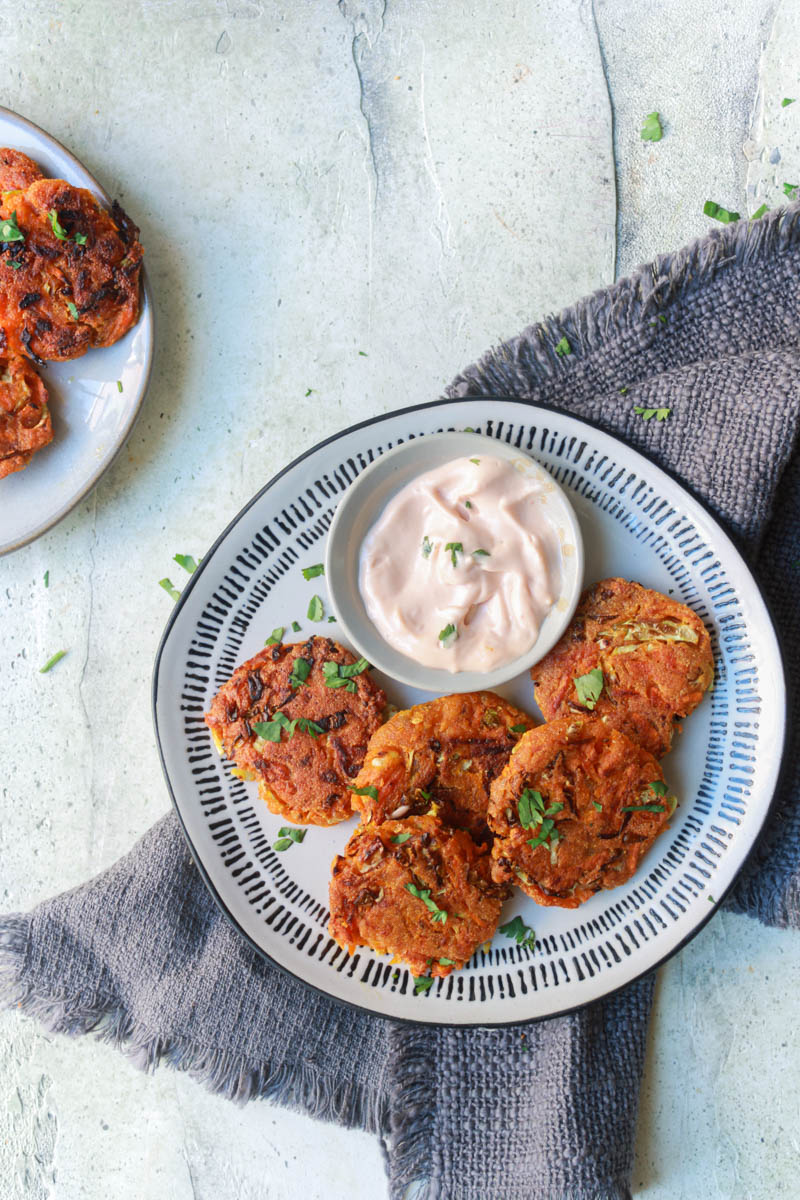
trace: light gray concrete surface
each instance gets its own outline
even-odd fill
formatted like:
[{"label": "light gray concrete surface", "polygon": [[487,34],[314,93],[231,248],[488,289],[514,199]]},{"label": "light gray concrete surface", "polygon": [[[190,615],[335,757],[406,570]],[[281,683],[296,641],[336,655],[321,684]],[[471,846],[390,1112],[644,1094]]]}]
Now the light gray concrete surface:
[{"label": "light gray concrete surface", "polygon": [[[310,444],[359,418],[434,397],[456,371],[493,342],[613,278],[617,245],[620,270],[702,232],[704,198],[752,211],[767,184],[757,165],[799,143],[800,107],[776,108],[776,94],[798,94],[800,35],[786,3],[778,14],[781,34],[766,51],[756,104],[759,59],[776,7],[765,0],[610,0],[481,4],[412,0],[273,3],[248,0],[0,2],[0,101],[48,129],[75,152],[140,223],[157,310],[158,349],[151,391],[126,450],[92,496],[52,533],[0,563],[2,708],[0,727],[0,909],[24,908],[113,861],[167,807],[149,717],[149,669],[171,601],[157,586],[176,550],[199,554],[264,480]],[[31,1021],[0,1013],[0,1200],[127,1200],[372,1199],[386,1194],[380,1155],[373,1138],[325,1126],[261,1102],[239,1110],[171,1071],[144,1077],[104,1044],[47,1036]],[[800,939],[724,914],[661,972],[637,1144],[636,1193],[651,1200],[788,1197],[798,1193],[797,1005]],[[665,115],[665,140],[653,147],[637,137],[642,117],[656,107]],[[62,645],[70,653],[49,676],[36,668]]]}]

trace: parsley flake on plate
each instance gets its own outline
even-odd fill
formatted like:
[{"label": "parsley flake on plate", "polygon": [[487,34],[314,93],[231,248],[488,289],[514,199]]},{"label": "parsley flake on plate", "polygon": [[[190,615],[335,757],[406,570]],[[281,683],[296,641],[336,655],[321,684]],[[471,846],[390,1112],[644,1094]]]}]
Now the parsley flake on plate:
[{"label": "parsley flake on plate", "polygon": [[708,216],[724,224],[729,224],[737,222],[740,218],[740,213],[727,209],[712,201],[709,200],[704,203],[703,210],[704,215]]},{"label": "parsley flake on plate", "polygon": [[265,641],[265,646],[280,644],[282,641],[285,630],[285,627],[276,627]]},{"label": "parsley flake on plate", "polygon": [[356,692],[357,689],[354,678],[370,668],[368,661],[362,657],[352,664],[343,664],[328,660],[324,663],[322,669],[325,686],[332,688],[340,688],[344,687],[351,692]]},{"label": "parsley flake on plate", "polygon": [[420,889],[412,883],[407,883],[404,888],[413,896],[421,900],[425,905],[431,916],[431,920],[435,923],[446,923],[448,915],[446,911],[439,908],[430,895],[430,889]]},{"label": "parsley flake on plate", "polygon": [[302,843],[306,835],[307,830],[305,828],[283,827],[278,832],[278,840],[272,844],[272,849],[279,852],[285,851],[294,844]]},{"label": "parsley flake on plate", "polygon": [[640,134],[641,140],[655,142],[660,141],[663,135],[663,130],[659,113],[655,111],[648,114],[645,118]]},{"label": "parsley flake on plate", "polygon": [[430,989],[434,982],[434,978],[427,976],[423,977],[414,977],[414,994],[426,994]]},{"label": "parsley flake on plate", "polygon": [[61,650],[52,655],[47,661],[39,670],[39,673],[47,673],[67,654],[67,650]]},{"label": "parsley flake on plate", "polygon": [[301,628],[300,623],[296,621],[292,621],[292,630],[295,632],[299,632]]},{"label": "parsley flake on plate", "polygon": [[324,564],[320,563],[302,569],[303,576],[307,581],[319,576],[324,575]]},{"label": "parsley flake on plate", "polygon": [[456,961],[446,957],[438,958],[438,964],[446,966],[454,966]]},{"label": "parsley flake on plate", "polygon": [[17,214],[15,209],[11,216],[0,221],[0,242],[7,243],[20,242],[24,242],[25,236],[19,228],[17,222]]},{"label": "parsley flake on plate", "polygon": [[651,781],[648,785],[655,794],[659,796],[663,796],[667,794],[668,789],[666,783],[659,781]]},{"label": "parsley flake on plate", "polygon": [[314,595],[309,604],[307,614],[307,618],[312,621],[317,622],[322,621],[325,615],[323,601],[319,595]]},{"label": "parsley flake on plate", "polygon": [[599,668],[595,668],[585,674],[573,679],[579,703],[591,711],[594,709],[604,687],[604,678],[603,671]]},{"label": "parsley flake on plate", "polygon": [[523,922],[521,917],[518,915],[509,922],[499,927],[499,932],[505,936],[514,939],[521,948],[534,949],[535,945],[535,932]]},{"label": "parsley flake on plate", "polygon": [[556,353],[559,357],[563,357],[571,355],[572,349],[570,344],[566,336],[563,336],[554,348]]}]

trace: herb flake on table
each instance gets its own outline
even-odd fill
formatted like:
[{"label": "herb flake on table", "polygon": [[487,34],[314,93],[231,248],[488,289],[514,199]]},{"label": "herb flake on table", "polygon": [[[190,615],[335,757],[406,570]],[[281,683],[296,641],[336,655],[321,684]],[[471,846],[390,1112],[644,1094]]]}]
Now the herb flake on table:
[{"label": "herb flake on table", "polygon": [[796,199],[796,194],[799,184],[791,184],[784,181],[783,190],[786,196],[793,200]]},{"label": "herb flake on table", "polygon": [[269,646],[279,644],[281,643],[285,632],[285,627],[276,627],[265,641],[265,646]]},{"label": "herb flake on table", "polygon": [[314,595],[309,604],[307,614],[307,618],[312,621],[317,622],[322,621],[325,615],[323,601],[319,595]]},{"label": "herb flake on table", "polygon": [[593,710],[603,690],[604,684],[604,677],[602,669],[596,667],[583,675],[573,679],[579,703],[591,711]]},{"label": "herb flake on table", "polygon": [[121,380],[116,381],[117,385],[118,393],[122,393],[124,389],[123,390],[123,385]]},{"label": "herb flake on table", "polygon": [[47,673],[69,652],[66,650],[60,650],[51,656],[43,666],[39,669],[39,673]]},{"label": "herb flake on table", "polygon": [[769,207],[766,203],[762,203],[762,204],[751,216],[750,220],[758,220],[762,217],[769,211]]},{"label": "herb flake on table", "polygon": [[7,243],[24,242],[25,236],[18,226],[16,209],[11,216],[0,221],[0,242]]},{"label": "herb flake on table", "polygon": [[175,588],[171,581],[167,576],[159,580],[159,586],[161,586],[176,603],[179,599],[181,594],[179,590]]},{"label": "herb flake on table", "polygon": [[435,901],[431,898],[430,889],[421,889],[412,883],[407,883],[404,888],[413,896],[421,900],[425,905],[431,916],[431,920],[435,923],[446,923],[448,915],[446,911],[439,908]]},{"label": "herb flake on table", "polygon": [[458,635],[457,628],[454,624],[450,623],[438,633],[438,639],[442,644],[444,648],[449,648],[457,639]]},{"label": "herb flake on table", "polygon": [[645,422],[655,417],[657,421],[664,421],[670,416],[672,409],[667,407],[655,408],[651,408],[639,406],[635,406],[634,411],[635,415],[641,416]]},{"label": "herb flake on table", "polygon": [[45,588],[49,588],[49,569],[44,572],[44,584]]},{"label": "herb flake on table", "polygon": [[646,141],[656,142],[661,140],[663,136],[663,128],[661,122],[659,113],[655,111],[646,115],[640,134],[641,140]]},{"label": "herb flake on table", "polygon": [[305,828],[287,827],[282,827],[278,832],[278,840],[272,844],[272,849],[278,852],[282,852],[288,849],[294,844],[300,844],[304,840],[307,831]]},{"label": "herb flake on table", "polygon": [[499,927],[499,932],[505,936],[514,939],[520,947],[532,950],[535,948],[535,931],[524,923],[519,915],[518,915],[509,922]]},{"label": "herb flake on table", "polygon": [[434,979],[428,975],[423,977],[414,977],[414,994],[426,994],[430,989],[434,983]]},{"label": "herb flake on table", "polygon": [[740,218],[740,213],[725,208],[715,202],[709,200],[704,203],[703,210],[704,215],[708,216],[724,224],[729,224],[737,222]]},{"label": "herb flake on table", "polygon": [[794,103],[796,98],[783,98],[781,102],[781,107],[786,107]]},{"label": "herb flake on table", "polygon": [[294,690],[305,684],[311,669],[311,665],[308,660],[299,657],[294,659],[291,672],[288,680],[290,687]]},{"label": "herb flake on table", "polygon": [[319,576],[324,575],[324,564],[320,563],[302,569],[303,576],[306,580],[310,580]]},{"label": "herb flake on table", "polygon": [[198,563],[193,556],[176,553],[173,557],[173,561],[183,568],[187,573],[192,574],[197,570]]},{"label": "herb flake on table", "polygon": [[566,336],[563,336],[554,348],[556,353],[559,357],[563,357],[571,355],[572,349],[570,344]]},{"label": "herb flake on table", "polygon": [[450,552],[452,567],[457,567],[457,553],[463,553],[463,544],[460,542],[450,542],[445,545],[445,550]]},{"label": "herb flake on table", "polygon": [[356,795],[363,796],[367,796],[376,802],[378,799],[378,788],[372,785],[368,785],[360,788],[352,785],[348,785],[348,789]]}]

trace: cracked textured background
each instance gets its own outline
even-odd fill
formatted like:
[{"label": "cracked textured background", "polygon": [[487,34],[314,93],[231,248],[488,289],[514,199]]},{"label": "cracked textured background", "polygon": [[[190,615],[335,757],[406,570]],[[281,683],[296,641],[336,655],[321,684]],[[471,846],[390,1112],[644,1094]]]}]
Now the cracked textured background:
[{"label": "cracked textured background", "polygon": [[[157,586],[176,550],[198,555],[266,478],[313,442],[364,416],[435,397],[454,373],[491,344],[636,265],[705,231],[702,202],[709,198],[744,212],[779,201],[783,181],[800,182],[800,105],[781,108],[781,97],[800,95],[800,12],[790,0],[597,0],[320,2],[121,0],[112,11],[99,0],[0,0],[0,102],[47,128],[78,155],[140,222],[157,309],[158,347],[153,383],[128,447],[91,497],[52,533],[0,563],[2,695],[0,730],[0,909],[25,908],[46,894],[74,885],[121,854],[167,806],[149,719],[149,669],[171,601]],[[127,1200],[374,1199],[386,1193],[377,1143],[259,1103],[240,1111],[166,1069],[146,1078],[102,1044],[48,1037],[33,1023],[0,1013],[0,1200]],[[765,1198],[797,1194],[799,939],[724,913],[661,972],[637,1144],[636,1194],[649,1200]],[[665,138],[657,145],[640,142],[640,121],[653,108],[664,115]],[[62,645],[70,653],[49,676],[36,669]]]}]

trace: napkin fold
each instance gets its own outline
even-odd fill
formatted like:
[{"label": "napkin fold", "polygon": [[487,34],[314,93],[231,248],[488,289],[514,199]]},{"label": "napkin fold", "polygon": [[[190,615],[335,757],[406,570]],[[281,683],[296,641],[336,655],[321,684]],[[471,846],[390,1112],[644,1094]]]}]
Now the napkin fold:
[{"label": "napkin fold", "polygon": [[[261,959],[220,914],[192,862],[174,814],[155,825],[125,857],[94,879],[25,913],[0,917],[0,1000],[36,1017],[52,1030],[74,1034],[96,1031],[147,1069],[165,1061],[235,1101],[264,1096],[312,1115],[376,1133],[384,1147],[390,1196],[447,1200],[622,1200],[629,1197],[635,1121],[654,981],[648,977],[577,1013],[528,1026],[497,1029],[429,1029],[391,1022],[348,1009],[305,987]],[[737,535],[771,602],[784,647],[792,699],[799,701],[796,666],[800,660],[800,609],[792,593],[800,584],[800,205],[717,232],[644,268],[493,350],[454,381],[448,396],[509,396],[545,403],[596,421],[678,474]],[[800,926],[800,744],[795,728],[769,831],[726,904],[772,924]],[[634,408],[670,408],[667,420],[643,419]],[[555,353],[564,337],[571,352]]]}]

